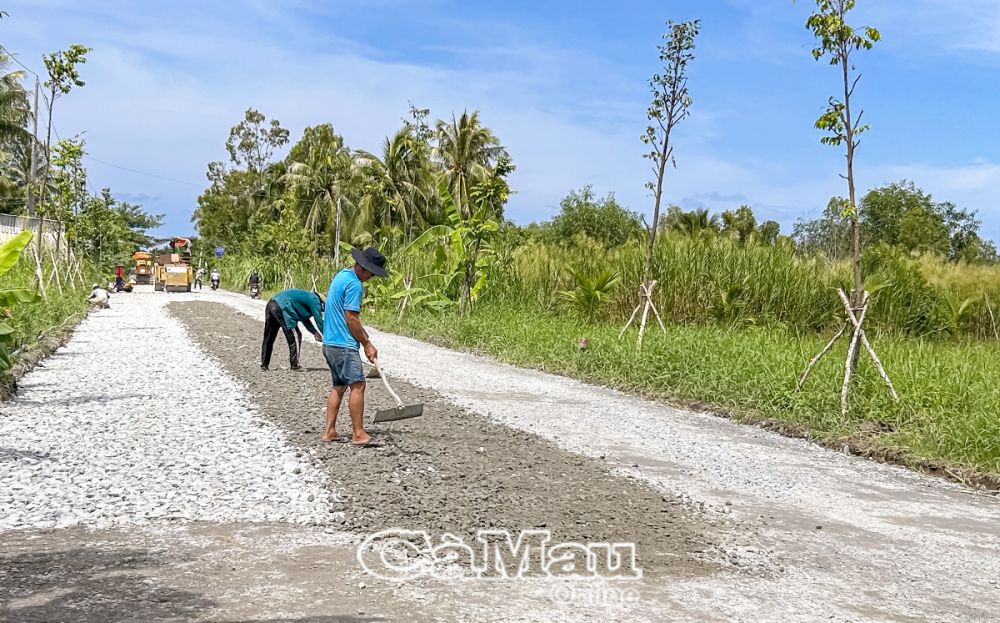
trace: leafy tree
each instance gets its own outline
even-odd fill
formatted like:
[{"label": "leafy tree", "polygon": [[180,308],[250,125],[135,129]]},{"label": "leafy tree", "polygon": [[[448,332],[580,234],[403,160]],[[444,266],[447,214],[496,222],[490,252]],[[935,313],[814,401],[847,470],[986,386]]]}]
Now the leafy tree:
[{"label": "leafy tree", "polygon": [[766,244],[774,246],[777,242],[780,234],[780,225],[777,221],[769,220],[760,224],[757,229],[756,233],[760,240]]},{"label": "leafy tree", "polygon": [[930,194],[926,193],[910,182],[905,180],[876,188],[868,192],[862,201],[860,212],[862,235],[868,243],[884,243],[909,252],[933,252],[955,260],[978,261],[989,260],[993,254],[991,243],[982,240],[979,235],[981,224],[974,212],[962,209],[949,202],[935,203]]},{"label": "leafy tree", "polygon": [[[52,133],[54,104],[58,97],[68,94],[75,87],[81,87],[86,85],[79,75],[78,66],[86,62],[86,56],[92,49],[78,44],[74,44],[64,51],[60,51],[45,55],[43,59],[48,75],[44,85],[49,91],[47,130],[45,146],[45,161],[51,164],[51,137]],[[40,200],[44,200],[46,184],[50,170],[47,166],[41,189]]]},{"label": "leafy tree", "polygon": [[489,168],[507,153],[491,130],[481,124],[478,110],[471,113],[465,111],[458,119],[453,116],[450,123],[440,120],[436,124],[437,144],[433,155],[441,168],[448,183],[449,194],[453,197],[459,212],[466,218],[470,216],[474,208],[470,205],[469,194],[472,186],[489,176]]},{"label": "leafy tree", "polygon": [[4,53],[0,52],[0,145],[5,145],[11,140],[25,141],[30,137],[25,129],[30,113],[27,94],[21,84],[24,75],[24,71],[8,71],[11,59]]},{"label": "leafy tree", "polygon": [[807,254],[821,254],[832,260],[850,257],[851,253],[851,224],[846,212],[848,200],[841,197],[832,197],[828,203],[821,217],[814,220],[798,219],[793,227],[792,237],[800,251]]},{"label": "leafy tree", "polygon": [[162,215],[149,215],[139,205],[116,201],[109,188],[104,188],[99,195],[87,197],[76,221],[76,231],[79,249],[94,260],[100,268],[108,268],[116,262],[126,261],[135,250],[149,245],[152,241],[145,231],[162,225]]},{"label": "leafy tree", "polygon": [[722,232],[734,235],[741,242],[747,242],[755,230],[757,225],[756,219],[750,207],[746,205],[742,205],[734,211],[725,211],[721,214]]},{"label": "leafy tree", "polygon": [[265,115],[250,107],[245,113],[244,119],[239,123],[231,128],[229,136],[226,142],[226,148],[233,163],[239,166],[246,166],[250,172],[262,173],[270,161],[274,151],[288,143],[289,139],[289,131],[281,126],[277,119],[273,119],[267,124]]},{"label": "leafy tree", "polygon": [[[304,133],[303,141],[293,149],[294,156],[302,159],[291,161],[283,181],[293,189],[305,210],[305,226],[313,235],[322,253],[338,254],[342,232],[347,231],[347,238],[353,240],[366,229],[370,231],[372,220],[357,212],[352,187],[354,183],[354,166],[349,149],[345,145],[341,136],[335,133],[329,124],[323,124]],[[328,243],[319,244],[320,235],[328,235]],[[348,210],[351,218],[344,218],[343,210]]]},{"label": "leafy tree", "polygon": [[591,185],[587,185],[579,190],[573,190],[560,201],[560,213],[545,225],[551,237],[557,241],[566,242],[571,240],[580,233],[600,242],[606,247],[618,246],[630,240],[639,238],[644,232],[638,216],[619,205],[612,192],[603,198],[596,198]]},{"label": "leafy tree", "polygon": [[807,19],[806,26],[820,42],[811,52],[816,61],[828,57],[830,65],[837,67],[842,75],[843,99],[829,97],[827,109],[814,125],[828,134],[820,140],[825,144],[835,146],[846,145],[846,177],[849,193],[846,213],[851,225],[853,282],[852,304],[858,307],[861,303],[864,286],[861,273],[861,235],[858,219],[854,174],[854,157],[860,142],[860,134],[867,130],[869,126],[861,124],[863,110],[855,116],[851,107],[851,99],[860,77],[852,60],[852,53],[859,50],[870,50],[881,37],[879,31],[872,27],[854,28],[846,23],[847,14],[855,7],[855,0],[816,0],[817,10]]},{"label": "leafy tree", "polygon": [[510,158],[505,155],[499,157],[495,165],[487,171],[487,175],[473,186],[470,192],[470,200],[476,206],[484,209],[487,217],[501,222],[504,217],[504,208],[509,198],[511,191],[507,178],[516,168]]},{"label": "leafy tree", "polygon": [[441,290],[445,292],[458,291],[460,314],[464,314],[482,293],[488,282],[494,266],[492,242],[500,228],[497,221],[489,217],[490,207],[482,202],[471,216],[464,218],[448,190],[447,181],[442,180],[438,189],[439,198],[447,218],[447,223],[428,228],[403,250],[403,255],[419,253],[433,245],[435,255],[435,277]]}]

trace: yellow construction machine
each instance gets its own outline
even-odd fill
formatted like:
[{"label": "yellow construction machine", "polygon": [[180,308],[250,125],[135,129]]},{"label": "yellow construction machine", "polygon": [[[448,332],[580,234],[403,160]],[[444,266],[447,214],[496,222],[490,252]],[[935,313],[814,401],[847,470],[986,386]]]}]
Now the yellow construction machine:
[{"label": "yellow construction machine", "polygon": [[193,272],[191,264],[191,243],[189,239],[183,238],[172,238],[169,243],[171,252],[158,255],[156,259],[153,282],[155,291],[176,292],[191,292],[193,279]]},{"label": "yellow construction machine", "polygon": [[144,251],[137,251],[132,255],[132,259],[134,266],[133,271],[135,283],[143,285],[150,285],[153,281],[154,268],[152,254]]}]

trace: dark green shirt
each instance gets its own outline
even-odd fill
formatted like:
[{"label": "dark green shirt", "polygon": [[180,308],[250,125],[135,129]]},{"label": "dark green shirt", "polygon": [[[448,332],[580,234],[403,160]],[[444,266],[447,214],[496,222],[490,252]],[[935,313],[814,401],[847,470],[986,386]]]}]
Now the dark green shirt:
[{"label": "dark green shirt", "polygon": [[[293,330],[298,322],[303,323],[310,333],[315,333],[318,326],[322,326],[322,308],[318,294],[299,289],[287,289],[278,293],[272,298],[281,308],[285,323],[285,329]],[[314,319],[316,324],[312,325]]]}]

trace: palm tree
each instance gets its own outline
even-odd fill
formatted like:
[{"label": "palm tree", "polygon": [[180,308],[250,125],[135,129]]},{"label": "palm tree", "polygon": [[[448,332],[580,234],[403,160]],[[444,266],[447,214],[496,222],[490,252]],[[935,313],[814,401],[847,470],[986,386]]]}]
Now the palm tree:
[{"label": "palm tree", "polygon": [[489,167],[500,158],[507,155],[498,138],[487,128],[480,123],[478,110],[471,113],[465,111],[457,120],[454,116],[449,124],[440,120],[436,123],[437,145],[434,151],[434,158],[442,169],[450,191],[461,214],[467,218],[473,213],[469,206],[469,189],[487,176]]},{"label": "palm tree", "polygon": [[30,112],[27,94],[21,86],[21,81],[24,75],[23,71],[8,72],[11,61],[10,57],[0,52],[0,142],[6,144],[13,140],[27,140],[30,136],[25,128]]},{"label": "palm tree", "polygon": [[383,145],[381,158],[369,152],[361,150],[355,152],[357,163],[370,178],[374,189],[363,198],[372,212],[380,215],[382,224],[391,227],[398,222],[403,226],[407,240],[412,239],[415,225],[426,226],[426,208],[433,183],[428,156],[424,143],[416,138],[411,127],[403,127],[391,138],[387,137]]},{"label": "palm tree", "polygon": [[715,232],[719,230],[719,219],[717,215],[711,214],[705,209],[697,209],[692,211],[680,213],[677,217],[676,221],[672,226],[673,230],[680,232],[692,237],[696,236],[704,232]]},{"label": "palm tree", "polygon": [[305,226],[315,235],[322,231],[332,236],[332,249],[335,256],[339,256],[339,244],[345,229],[352,236],[357,234],[359,227],[366,226],[357,219],[349,220],[344,218],[344,209],[351,210],[355,207],[351,191],[355,171],[349,151],[340,135],[332,134],[328,139],[311,144],[305,152],[294,155],[302,159],[289,162],[288,171],[280,178],[295,191],[304,208]]}]

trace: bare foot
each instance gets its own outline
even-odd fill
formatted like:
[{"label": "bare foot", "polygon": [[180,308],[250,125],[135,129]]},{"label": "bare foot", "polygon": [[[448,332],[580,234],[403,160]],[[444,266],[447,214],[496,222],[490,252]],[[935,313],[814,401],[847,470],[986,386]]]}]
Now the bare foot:
[{"label": "bare foot", "polygon": [[334,443],[343,443],[347,441],[347,440],[339,437],[339,436],[335,434],[332,436],[328,435],[324,435],[322,439],[323,442]]}]

